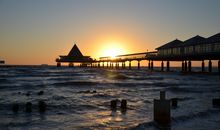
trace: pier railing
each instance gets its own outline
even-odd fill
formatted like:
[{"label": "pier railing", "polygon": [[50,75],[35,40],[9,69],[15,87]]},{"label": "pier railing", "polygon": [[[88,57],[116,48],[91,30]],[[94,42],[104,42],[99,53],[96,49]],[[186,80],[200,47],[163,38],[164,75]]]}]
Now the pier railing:
[{"label": "pier railing", "polygon": [[157,55],[157,51],[151,51],[153,52],[149,52],[135,53],[122,55],[118,55],[114,57],[106,56],[108,57],[101,57],[99,58],[99,62],[123,62],[137,60],[137,61],[142,60],[147,60],[149,56],[150,57],[156,57]]}]

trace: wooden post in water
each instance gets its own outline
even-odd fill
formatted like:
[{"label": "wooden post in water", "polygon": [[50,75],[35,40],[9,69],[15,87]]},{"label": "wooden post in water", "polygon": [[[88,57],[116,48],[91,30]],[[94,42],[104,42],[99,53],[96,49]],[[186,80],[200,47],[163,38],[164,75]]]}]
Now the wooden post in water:
[{"label": "wooden post in water", "polygon": [[151,68],[151,64],[149,59],[148,66],[148,70],[152,69]]},{"label": "wooden post in water", "polygon": [[184,65],[184,61],[182,61],[182,72],[184,72],[185,66]]},{"label": "wooden post in water", "polygon": [[191,61],[189,59],[188,64],[188,71],[191,72]]},{"label": "wooden post in water", "polygon": [[57,67],[61,67],[61,63],[59,62],[57,62]]},{"label": "wooden post in water", "polygon": [[74,66],[72,62],[70,62],[69,65],[69,67],[73,67]]},{"label": "wooden post in water", "polygon": [[185,61],[185,66],[184,64],[185,69],[184,67],[185,72],[187,72],[187,61]]},{"label": "wooden post in water", "polygon": [[167,61],[167,71],[170,71],[170,63],[171,62]]},{"label": "wooden post in water", "polygon": [[164,71],[164,64],[162,60],[161,65],[161,71]]},{"label": "wooden post in water", "polygon": [[98,68],[100,68],[100,62],[98,62]]},{"label": "wooden post in water", "polygon": [[131,61],[129,61],[129,69],[131,69]]},{"label": "wooden post in water", "polygon": [[165,91],[161,91],[160,94],[160,99],[154,99],[154,121],[160,126],[170,126],[171,121],[170,106],[170,100],[167,100],[165,97]]},{"label": "wooden post in water", "polygon": [[220,59],[218,62],[218,72],[220,76]]},{"label": "wooden post in water", "polygon": [[138,69],[140,69],[140,60],[138,60]]},{"label": "wooden post in water", "polygon": [[153,69],[153,59],[151,62],[151,66],[150,67],[152,71]]},{"label": "wooden post in water", "polygon": [[202,72],[206,71],[205,70],[205,64],[203,59],[202,61]]},{"label": "wooden post in water", "polygon": [[209,72],[212,72],[212,63],[210,59],[209,62]]}]

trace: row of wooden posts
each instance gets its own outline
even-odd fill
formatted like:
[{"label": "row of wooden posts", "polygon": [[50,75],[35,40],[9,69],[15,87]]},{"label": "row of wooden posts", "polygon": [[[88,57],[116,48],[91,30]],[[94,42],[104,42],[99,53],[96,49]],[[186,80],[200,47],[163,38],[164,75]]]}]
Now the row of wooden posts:
[{"label": "row of wooden posts", "polygon": [[[119,69],[119,68],[125,69],[127,68],[125,63],[127,62],[113,62],[106,61],[102,61],[100,62],[93,63],[92,62],[91,67],[97,68],[95,67],[100,68],[109,68],[113,69],[114,68]],[[191,72],[192,70],[192,61],[190,60],[184,60],[186,61],[182,61],[182,72]],[[172,61],[165,61],[161,61],[161,71],[162,71],[170,71],[170,62]],[[148,69],[150,70],[154,70],[154,62],[153,60],[149,60],[148,63]],[[208,72],[212,72],[212,62],[210,59],[208,62]],[[204,59],[201,64],[201,71],[204,72],[205,72],[205,64]],[[220,59],[218,62],[218,71],[220,75]],[[138,69],[140,69],[140,64],[141,60],[138,60],[137,70]],[[131,61],[129,61],[128,69],[131,69]],[[165,69],[165,67],[164,62],[166,62],[166,70]],[[121,67],[120,68],[120,63],[121,63]],[[106,67],[105,65],[106,62]]]}]

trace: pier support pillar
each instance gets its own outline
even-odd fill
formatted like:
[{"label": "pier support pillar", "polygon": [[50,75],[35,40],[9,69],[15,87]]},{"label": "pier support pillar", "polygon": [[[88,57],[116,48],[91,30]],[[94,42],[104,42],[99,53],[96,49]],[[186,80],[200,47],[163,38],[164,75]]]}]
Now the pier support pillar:
[{"label": "pier support pillar", "polygon": [[109,62],[107,62],[107,69],[109,66]]},{"label": "pier support pillar", "polygon": [[167,71],[170,71],[170,63],[171,62],[167,61]]},{"label": "pier support pillar", "polygon": [[184,67],[185,69],[184,65],[185,65],[183,60],[182,63],[182,72],[184,72]]},{"label": "pier support pillar", "polygon": [[131,61],[129,61],[129,69],[131,69]]},{"label": "pier support pillar", "polygon": [[57,62],[57,67],[61,67],[61,63],[59,62]]},{"label": "pier support pillar", "polygon": [[69,63],[69,67],[74,67],[74,64],[73,63]]},{"label": "pier support pillar", "polygon": [[188,64],[188,72],[191,72],[191,61],[189,59]]},{"label": "pier support pillar", "polygon": [[205,63],[203,59],[202,64],[202,72],[206,71],[205,70]]},{"label": "pier support pillar", "polygon": [[218,62],[218,73],[220,76],[220,59]]},{"label": "pier support pillar", "polygon": [[140,69],[140,61],[138,59],[138,69]]},{"label": "pier support pillar", "polygon": [[161,65],[161,71],[164,71],[164,64],[162,60]]},{"label": "pier support pillar", "polygon": [[187,72],[187,61],[185,61],[184,70],[184,72]]},{"label": "pier support pillar", "polygon": [[150,67],[152,71],[153,69],[153,61],[152,59]]},{"label": "pier support pillar", "polygon": [[209,62],[209,72],[212,72],[212,63],[210,59]]},{"label": "pier support pillar", "polygon": [[150,60],[149,59],[148,66],[148,70],[152,69],[151,68]]},{"label": "pier support pillar", "polygon": [[126,69],[126,62],[123,62],[123,69]]},{"label": "pier support pillar", "polygon": [[103,61],[102,66],[104,69],[104,63]]}]

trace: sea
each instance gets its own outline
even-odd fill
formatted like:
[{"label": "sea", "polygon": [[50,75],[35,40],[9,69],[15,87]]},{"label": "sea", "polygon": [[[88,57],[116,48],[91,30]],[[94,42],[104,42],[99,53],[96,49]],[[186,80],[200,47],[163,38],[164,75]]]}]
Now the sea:
[{"label": "sea", "polygon": [[[155,130],[160,129],[154,125],[153,118],[153,99],[159,99],[160,91],[166,91],[166,99],[178,98],[178,107],[171,107],[171,121],[170,130],[220,130],[220,108],[213,107],[211,99],[220,97],[220,77],[217,72],[209,73],[200,73],[201,68],[193,68],[194,73],[181,73],[179,68],[171,68],[171,72],[160,72],[159,70],[151,71],[143,67],[138,70],[134,66],[131,70],[127,69],[88,68],[72,67],[38,66],[0,66],[0,130],[48,130],[53,129],[70,130],[115,130],[119,129],[136,130]],[[38,102],[43,100],[46,104],[46,112],[39,112]],[[120,102],[122,99],[127,100],[127,111],[122,111],[120,107]],[[112,110],[109,103],[113,100],[118,100],[118,105],[117,109]],[[26,112],[25,106],[27,102],[32,102],[32,112]],[[19,108],[17,112],[13,112],[12,108],[14,104],[18,104]]]}]

